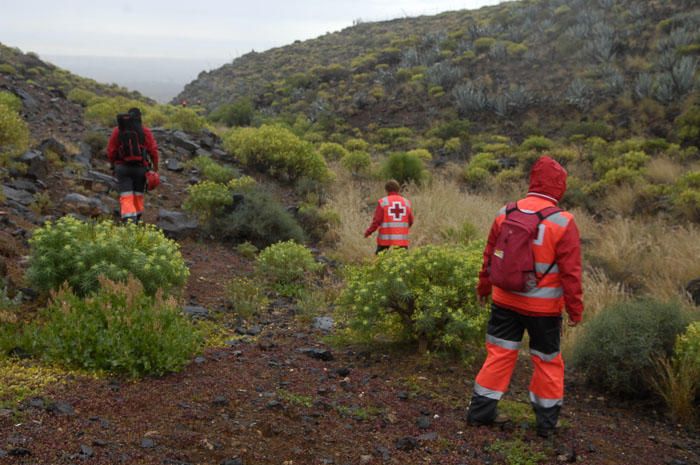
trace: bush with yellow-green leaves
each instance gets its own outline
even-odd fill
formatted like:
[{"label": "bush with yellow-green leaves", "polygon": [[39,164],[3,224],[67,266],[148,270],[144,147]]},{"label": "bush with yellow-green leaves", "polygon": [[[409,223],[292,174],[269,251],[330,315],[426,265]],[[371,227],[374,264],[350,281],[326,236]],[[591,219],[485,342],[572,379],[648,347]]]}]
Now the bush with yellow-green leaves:
[{"label": "bush with yellow-green leaves", "polygon": [[189,272],[176,242],[165,237],[161,230],[152,225],[143,226],[134,224],[117,225],[110,221],[86,222],[66,216],[35,230],[30,241],[30,258],[27,276],[31,284],[40,291],[56,290],[65,282],[79,295],[86,295],[99,289],[99,276],[118,281],[126,281],[131,275],[140,281],[148,295],[154,295],[158,289],[171,293],[177,293],[186,282]]},{"label": "bush with yellow-green leaves", "polygon": [[488,314],[487,309],[478,303],[475,290],[483,249],[483,241],[473,241],[466,245],[427,246],[409,250],[399,249],[383,252],[372,262],[348,268],[346,275],[347,286],[339,298],[342,317],[347,321],[350,337],[370,342],[381,338],[397,342],[417,342],[420,350],[431,349],[463,352],[470,346],[476,346],[481,343]]},{"label": "bush with yellow-green leaves", "polygon": [[321,264],[316,262],[310,250],[305,246],[290,240],[273,244],[261,251],[256,260],[256,271],[259,276],[271,285],[279,294],[287,296],[299,296],[303,292],[312,276],[322,268]]},{"label": "bush with yellow-green leaves", "polygon": [[239,128],[231,131],[225,135],[223,141],[225,149],[230,153],[241,163],[256,170],[267,173],[278,180],[294,182],[301,178],[306,178],[318,181],[330,180],[331,174],[324,159],[314,148],[312,144],[301,139],[288,129],[281,126],[264,125],[258,128]]},{"label": "bush with yellow-green leaves", "polygon": [[7,98],[0,102],[0,165],[5,165],[9,162],[11,158],[19,155],[26,151],[29,145],[29,130],[26,123],[15,109],[14,100]]}]

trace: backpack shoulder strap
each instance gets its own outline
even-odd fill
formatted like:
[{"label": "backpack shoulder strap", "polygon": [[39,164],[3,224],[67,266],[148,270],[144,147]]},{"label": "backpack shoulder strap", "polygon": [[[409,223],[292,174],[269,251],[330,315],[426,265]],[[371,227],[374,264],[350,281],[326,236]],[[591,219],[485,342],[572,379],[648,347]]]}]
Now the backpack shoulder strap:
[{"label": "backpack shoulder strap", "polygon": [[536,212],[540,222],[552,215],[560,212],[563,211],[561,208],[554,206],[550,206],[552,207],[546,207],[543,209]]},{"label": "backpack shoulder strap", "polygon": [[505,211],[506,216],[514,211],[518,210],[517,203],[518,202],[508,202],[510,203],[506,204]]}]

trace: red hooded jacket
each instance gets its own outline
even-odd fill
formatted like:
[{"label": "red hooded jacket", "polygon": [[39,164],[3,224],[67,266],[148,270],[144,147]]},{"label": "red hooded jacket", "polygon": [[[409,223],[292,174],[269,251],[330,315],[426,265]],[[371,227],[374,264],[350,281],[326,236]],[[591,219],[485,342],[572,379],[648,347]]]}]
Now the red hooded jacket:
[{"label": "red hooded jacket", "polygon": [[[147,150],[151,157],[152,163],[153,164],[152,169],[157,172],[159,165],[159,160],[158,147],[154,137],[150,129],[144,126],[143,130],[145,138],[145,145]],[[122,164],[123,162],[117,158],[119,147],[119,128],[115,127],[108,141],[107,152],[108,158],[111,164]],[[148,163],[145,160],[144,165]]]},{"label": "red hooded jacket", "polygon": [[[503,207],[492,225],[484,252],[484,257],[477,290],[480,297],[487,297],[493,293],[492,298],[497,305],[529,316],[559,316],[564,306],[572,322],[580,322],[583,313],[581,252],[579,232],[571,212],[562,211],[547,218],[541,223],[545,229],[540,243],[533,243],[533,251],[536,262],[544,268],[549,268],[549,264],[553,264],[548,275],[541,276],[537,287],[530,292],[524,293],[507,291],[491,285],[489,278],[489,266],[501,225],[505,218],[505,207]],[[531,169],[529,191],[525,198],[518,200],[517,205],[520,210],[538,211],[557,204],[566,191],[566,170],[553,159],[543,155]]]}]

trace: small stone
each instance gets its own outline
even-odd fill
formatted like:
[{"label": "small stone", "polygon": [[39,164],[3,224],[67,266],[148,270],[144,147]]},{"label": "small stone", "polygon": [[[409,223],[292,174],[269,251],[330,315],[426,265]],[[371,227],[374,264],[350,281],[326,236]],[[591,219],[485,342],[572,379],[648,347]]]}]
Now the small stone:
[{"label": "small stone", "polygon": [[397,440],[396,445],[396,449],[404,451],[410,451],[418,447],[418,441],[415,437],[407,436]]},{"label": "small stone", "polygon": [[298,352],[302,353],[312,358],[321,360],[326,361],[332,361],[334,358],[331,351],[327,349],[315,348],[299,348]]},{"label": "small stone", "polygon": [[438,434],[435,432],[429,432],[421,435],[417,438],[419,441],[424,442],[434,441],[438,439]]},{"label": "small stone", "polygon": [[332,317],[324,316],[320,317],[316,317],[313,321],[313,325],[314,329],[317,329],[326,332],[332,331],[334,325],[334,321]]},{"label": "small stone", "polygon": [[360,461],[361,465],[366,465],[368,464],[373,460],[373,456],[371,455],[363,455],[360,457]]},{"label": "small stone", "polygon": [[343,368],[338,368],[336,371],[337,374],[342,377],[346,377],[350,374],[351,370],[350,369],[346,367],[341,367]]},{"label": "small stone", "polygon": [[7,457],[8,453],[1,449],[0,450],[0,458]]},{"label": "small stone", "polygon": [[215,407],[216,406],[222,407],[228,405],[229,401],[225,396],[217,396],[213,399],[212,403]]},{"label": "small stone", "polygon": [[94,453],[92,448],[86,445],[81,445],[80,448],[80,455],[84,457],[90,457],[94,456]]},{"label": "small stone", "polygon": [[155,442],[153,439],[149,438],[142,438],[140,445],[140,447],[146,449],[150,449],[155,447]]},{"label": "small stone", "polygon": [[37,397],[33,397],[28,402],[30,407],[34,408],[38,408],[42,409],[45,408],[45,402],[43,398]]},{"label": "small stone", "polygon": [[430,417],[423,415],[425,416],[420,416],[416,422],[419,429],[423,429],[424,430],[430,428],[430,427],[432,423]]},{"label": "small stone", "polygon": [[397,397],[401,400],[407,400],[409,399],[409,395],[408,392],[404,391],[401,391],[397,393]]},{"label": "small stone", "polygon": [[60,415],[72,416],[76,414],[72,406],[66,402],[59,401],[50,404],[47,408],[48,411],[55,414]]},{"label": "small stone", "polygon": [[30,456],[32,452],[28,449],[21,447],[17,447],[19,448],[14,448],[9,451],[8,455],[14,457]]},{"label": "small stone", "polygon": [[93,446],[102,447],[106,447],[108,444],[108,442],[104,440],[100,439],[94,439],[92,443]]},{"label": "small stone", "polygon": [[283,404],[280,402],[276,400],[272,400],[268,402],[266,406],[269,409],[279,409],[283,408]]},{"label": "small stone", "polygon": [[236,458],[228,459],[221,462],[221,465],[244,465],[242,459],[237,457]]},{"label": "small stone", "polygon": [[202,356],[199,356],[195,358],[194,361],[196,364],[201,364],[205,363],[207,359],[206,358]]}]

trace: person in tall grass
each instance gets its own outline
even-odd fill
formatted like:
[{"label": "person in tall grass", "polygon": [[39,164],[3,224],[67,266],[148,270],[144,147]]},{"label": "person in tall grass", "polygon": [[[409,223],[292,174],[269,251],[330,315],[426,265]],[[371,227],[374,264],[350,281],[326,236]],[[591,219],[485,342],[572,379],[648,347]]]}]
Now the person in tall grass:
[{"label": "person in tall grass", "polygon": [[[528,331],[531,358],[534,370],[529,388],[529,398],[535,413],[537,433],[543,437],[550,437],[555,431],[564,395],[564,364],[560,351],[560,340],[563,308],[568,312],[568,326],[575,326],[581,321],[583,308],[580,238],[578,229],[571,213],[555,208],[566,191],[567,171],[552,158],[541,156],[533,165],[530,175],[529,191],[525,197],[502,208],[493,222],[483,256],[483,263],[477,289],[479,299],[485,304],[491,295],[492,301],[486,339],[487,357],[475,380],[473,393],[467,416],[467,423],[474,426],[486,425],[508,421],[497,412],[497,403],[507,390],[516,363],[524,332]],[[514,217],[531,226],[524,235],[523,258],[533,265],[521,287],[505,285],[504,272],[499,267],[506,262],[503,257],[513,250],[512,245],[505,245],[503,232],[513,235],[518,226],[513,227]]]},{"label": "person in tall grass", "polygon": [[373,232],[378,230],[376,254],[391,247],[398,247],[407,248],[409,245],[409,230],[413,223],[414,219],[411,202],[400,194],[400,184],[395,180],[392,179],[386,182],[385,187],[387,195],[378,200],[378,204],[375,210],[372,222],[366,230],[364,234],[365,238],[369,237]]}]

